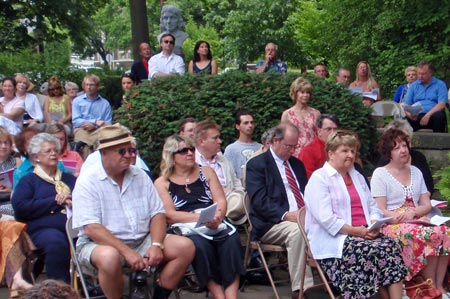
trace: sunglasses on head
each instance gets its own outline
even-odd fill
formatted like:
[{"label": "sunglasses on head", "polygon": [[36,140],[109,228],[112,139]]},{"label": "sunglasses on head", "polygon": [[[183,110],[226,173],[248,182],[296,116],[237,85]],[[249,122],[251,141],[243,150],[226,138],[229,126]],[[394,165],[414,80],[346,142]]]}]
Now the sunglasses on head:
[{"label": "sunglasses on head", "polygon": [[174,154],[179,154],[184,155],[188,153],[188,151],[192,152],[193,153],[195,152],[195,148],[193,147],[183,147],[185,148],[181,148],[175,151]]},{"label": "sunglasses on head", "polygon": [[110,151],[114,151],[118,153],[122,156],[127,152],[131,155],[136,155],[137,153],[137,149],[135,148],[121,148],[116,150],[112,150]]},{"label": "sunglasses on head", "polygon": [[174,41],[172,40],[163,40],[163,43],[168,44],[174,44]]}]

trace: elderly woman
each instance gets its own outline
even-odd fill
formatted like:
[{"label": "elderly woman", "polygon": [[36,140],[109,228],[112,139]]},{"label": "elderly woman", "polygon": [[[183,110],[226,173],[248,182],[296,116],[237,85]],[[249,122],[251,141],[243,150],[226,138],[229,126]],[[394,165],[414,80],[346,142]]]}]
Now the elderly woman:
[{"label": "elderly woman", "polygon": [[367,93],[369,92],[377,94],[377,100],[382,100],[379,86],[375,79],[372,76],[370,65],[365,61],[361,61],[357,64],[356,71],[356,80],[351,83],[349,87],[356,87],[361,88],[363,93]]},{"label": "elderly woman", "polygon": [[46,132],[56,137],[59,141],[61,149],[59,156],[59,160],[63,163],[66,171],[72,174],[77,177],[80,173],[81,168],[83,164],[83,160],[79,153],[75,151],[70,150],[69,145],[68,136],[64,126],[60,124],[54,124],[47,127]]},{"label": "elderly woman", "polygon": [[313,255],[327,274],[334,286],[339,290],[344,298],[369,298],[379,291],[383,298],[402,299],[402,280],[407,272],[401,258],[400,247],[396,242],[383,235],[379,234],[379,229],[368,230],[367,226],[381,218],[382,214],[378,208],[362,175],[354,169],[354,164],[359,142],[355,134],[351,131],[339,130],[334,132],[329,136],[325,148],[327,155],[327,161],[324,166],[313,173],[305,189],[305,203],[307,208],[306,227]]},{"label": "elderly woman", "polygon": [[48,81],[48,96],[45,101],[44,106],[44,112],[45,122],[49,124],[58,123],[65,126],[67,132],[70,133],[72,129],[71,123],[72,115],[72,104],[70,98],[64,94],[64,90],[60,81],[56,76],[51,76]]},{"label": "elderly woman", "polygon": [[33,172],[27,174],[19,181],[17,188],[18,192],[13,193],[12,202],[16,219],[27,224],[27,231],[36,247],[44,251],[46,272],[48,278],[62,280],[70,283],[70,275],[69,271],[70,257],[69,244],[65,232],[65,224],[67,220],[66,208],[70,208],[72,203],[71,192],[75,184],[76,179],[73,175],[61,172],[57,166],[60,149],[60,143],[55,137],[47,133],[39,133],[31,139],[28,149],[28,153],[36,163]]},{"label": "elderly woman", "polygon": [[281,117],[281,122],[289,121],[290,122],[297,126],[300,132],[297,146],[292,156],[298,157],[302,149],[312,141],[315,137],[317,132],[317,128],[316,124],[320,114],[318,110],[308,106],[308,102],[310,99],[313,87],[309,80],[300,77],[293,81],[290,87],[290,96],[294,103],[294,106],[284,111]]},{"label": "elderly woman", "polygon": [[[195,210],[207,207],[217,202],[217,208],[214,219],[206,225],[213,230],[224,220],[227,208],[227,204],[223,190],[215,173],[211,168],[199,166],[195,161],[194,146],[189,138],[174,135],[166,139],[163,150],[161,166],[162,176],[156,180],[155,185],[163,201],[168,223],[195,222],[199,219],[199,213],[195,213]],[[193,266],[201,289],[207,287],[215,298],[237,299],[240,275],[245,274],[239,234],[235,233],[223,240],[217,241],[210,241],[199,235],[190,235],[189,238],[194,242],[196,249],[196,254],[193,262]]]},{"label": "elderly woman", "polygon": [[78,95],[79,89],[79,88],[77,84],[73,82],[69,81],[65,83],[65,89],[66,93],[70,100],[71,105],[73,101]]},{"label": "elderly woman", "polygon": [[413,82],[417,80],[417,68],[414,66],[408,66],[405,70],[404,74],[405,74],[406,79],[407,83],[405,84],[400,85],[397,89],[392,100],[398,103],[403,103],[408,89]]},{"label": "elderly woman", "polygon": [[25,104],[24,126],[33,126],[43,121],[43,112],[38,98],[35,94],[27,92],[32,89],[32,84],[29,79],[29,78],[22,74],[16,74],[15,79],[17,84],[16,89],[16,97],[22,100],[24,100]]},{"label": "elderly woman", "polygon": [[15,96],[16,90],[16,82],[14,78],[7,77],[2,80],[2,89],[3,97],[0,97],[0,125],[6,128],[11,134],[16,135],[22,130],[23,124],[23,117],[25,110],[25,102]]},{"label": "elderly woman", "polygon": [[378,148],[381,154],[390,161],[386,166],[378,168],[374,171],[371,181],[372,194],[386,217],[390,216],[394,217],[392,224],[383,228],[383,234],[400,241],[402,248],[402,254],[404,262],[408,269],[407,280],[411,279],[420,272],[425,279],[430,278],[443,293],[446,299],[450,297],[443,285],[448,263],[450,259],[450,230],[446,225],[434,226],[426,226],[408,222],[419,219],[429,223],[429,219],[425,216],[431,211],[430,196],[420,170],[410,164],[409,137],[403,131],[396,129],[389,129],[381,137],[378,143]]}]

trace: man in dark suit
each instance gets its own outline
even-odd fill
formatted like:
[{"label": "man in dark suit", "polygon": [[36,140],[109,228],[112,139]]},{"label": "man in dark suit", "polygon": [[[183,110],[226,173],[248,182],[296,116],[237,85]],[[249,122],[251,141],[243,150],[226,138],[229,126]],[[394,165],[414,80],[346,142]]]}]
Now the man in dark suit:
[{"label": "man in dark suit", "polygon": [[[300,263],[303,259],[305,254],[302,238],[296,222],[299,208],[304,205],[302,195],[307,182],[306,172],[301,161],[291,155],[297,146],[299,132],[297,127],[290,123],[282,123],[275,128],[271,143],[270,149],[264,153],[249,160],[247,164],[246,185],[251,204],[250,209],[250,216],[253,226],[253,237],[265,243],[281,245],[285,245],[287,249],[289,269],[291,280],[292,298],[297,298],[301,276]],[[313,285],[311,270],[308,266],[305,278],[305,288]]]}]

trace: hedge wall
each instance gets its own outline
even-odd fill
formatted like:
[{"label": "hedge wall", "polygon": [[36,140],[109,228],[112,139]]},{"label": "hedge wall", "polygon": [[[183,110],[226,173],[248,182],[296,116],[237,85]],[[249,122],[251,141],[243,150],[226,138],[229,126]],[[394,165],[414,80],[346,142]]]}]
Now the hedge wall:
[{"label": "hedge wall", "polygon": [[[140,153],[150,166],[155,174],[159,174],[159,165],[164,138],[176,133],[181,119],[191,116],[198,120],[211,119],[221,126],[222,149],[237,138],[237,132],[234,127],[234,113],[240,109],[244,108],[252,112],[256,125],[254,137],[257,141],[265,130],[277,124],[283,111],[294,104],[289,96],[290,83],[299,75],[293,74],[282,75],[276,74],[268,74],[260,75],[238,71],[231,71],[224,74],[211,77],[186,75],[182,77],[164,78],[158,78],[138,86],[130,99],[132,106],[130,110],[120,107],[116,112],[121,123],[131,129],[138,142]],[[315,107],[323,113],[334,113],[340,118],[342,127],[354,130],[358,133],[362,143],[361,155],[364,161],[369,160],[375,137],[375,130],[370,117],[370,109],[363,106],[359,97],[352,94],[346,89],[318,78],[307,76],[314,86],[313,94],[310,101],[310,106]]]}]

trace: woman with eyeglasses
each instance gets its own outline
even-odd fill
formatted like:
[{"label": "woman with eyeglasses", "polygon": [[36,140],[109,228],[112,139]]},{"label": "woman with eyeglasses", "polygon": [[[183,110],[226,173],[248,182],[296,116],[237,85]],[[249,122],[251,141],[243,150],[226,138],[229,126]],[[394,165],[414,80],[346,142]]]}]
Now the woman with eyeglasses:
[{"label": "woman with eyeglasses", "polygon": [[[19,221],[27,224],[27,231],[36,247],[43,250],[47,278],[61,280],[70,283],[70,256],[69,245],[65,231],[65,226],[67,219],[67,212],[71,209],[72,203],[71,193],[74,187],[76,178],[71,174],[58,170],[58,156],[61,149],[59,141],[53,136],[47,133],[39,133],[32,138],[28,147],[28,153],[36,162],[33,172],[27,174],[20,180],[12,197],[12,203],[15,213],[15,218]],[[38,263],[34,270],[37,276],[42,270],[43,266]]]},{"label": "woman with eyeglasses", "polygon": [[401,250],[399,244],[388,237],[380,233],[379,228],[369,229],[368,226],[375,222],[383,216],[371,194],[363,176],[354,169],[355,158],[360,145],[359,140],[354,132],[343,130],[338,130],[330,134],[325,147],[327,159],[323,167],[314,172],[309,180],[305,190],[306,218],[306,227],[313,256],[324,270],[332,283],[341,293],[344,298],[369,298],[380,292],[381,298],[402,299],[403,280],[406,270],[401,255]]},{"label": "woman with eyeglasses", "polygon": [[64,90],[62,85],[59,79],[55,76],[51,76],[48,81],[48,96],[45,101],[44,106],[44,116],[46,124],[52,124],[57,123],[63,125],[69,135],[72,130],[71,120],[72,118],[72,107],[70,98],[64,94]]},{"label": "woman with eyeglasses", "polygon": [[71,105],[73,101],[78,95],[79,89],[79,87],[76,83],[69,81],[67,83],[66,81],[65,88],[66,94],[69,98],[70,100]]},{"label": "woman with eyeglasses", "polygon": [[[450,260],[450,228],[445,225],[427,226],[430,220],[427,216],[431,209],[430,196],[421,171],[410,163],[410,138],[404,131],[392,128],[383,133],[377,145],[381,155],[390,161],[385,166],[375,169],[371,180],[372,194],[385,217],[393,217],[391,223],[383,228],[382,232],[393,239],[398,240],[402,248],[403,259],[408,269],[406,280],[409,281],[419,274],[426,279],[431,279],[435,285],[443,294],[444,299],[450,298],[450,294],[444,289],[444,281],[447,271],[447,266]],[[413,223],[416,219],[421,221]]]},{"label": "woman with eyeglasses", "polygon": [[294,106],[284,111],[281,117],[281,122],[289,121],[298,127],[300,133],[297,146],[292,156],[298,157],[302,149],[311,142],[313,141],[317,133],[317,120],[321,114],[317,109],[307,106],[312,93],[313,87],[309,80],[302,77],[299,77],[293,81],[290,87],[290,96],[294,103]]},{"label": "woman with eyeglasses", "polygon": [[[195,148],[190,138],[174,135],[167,138],[163,148],[161,167],[161,177],[155,181],[155,185],[163,201],[167,219],[170,224],[196,222],[199,217],[199,213],[195,213],[196,210],[208,207],[216,202],[217,208],[213,220],[206,225],[208,228],[215,229],[221,224],[225,217],[227,206],[225,195],[216,174],[211,168],[199,166],[195,161]],[[212,241],[195,234],[188,236],[194,243],[196,247],[196,253],[192,264],[201,289],[207,288],[215,298],[237,299],[240,275],[245,275],[239,234],[235,233],[219,241]]]},{"label": "woman with eyeglasses", "polygon": [[194,74],[210,74],[214,75],[217,74],[217,65],[216,61],[212,59],[212,54],[210,50],[210,46],[208,42],[204,41],[198,41],[194,48],[194,59],[189,62],[188,69],[189,73]]}]

